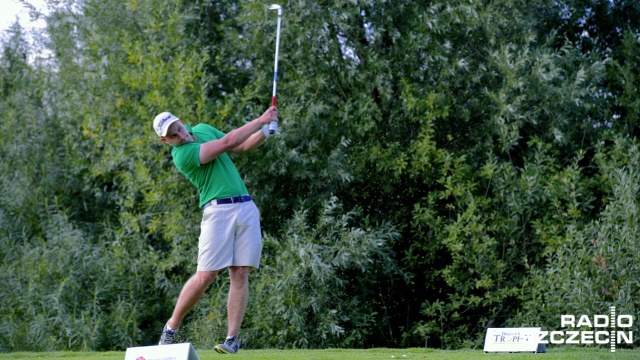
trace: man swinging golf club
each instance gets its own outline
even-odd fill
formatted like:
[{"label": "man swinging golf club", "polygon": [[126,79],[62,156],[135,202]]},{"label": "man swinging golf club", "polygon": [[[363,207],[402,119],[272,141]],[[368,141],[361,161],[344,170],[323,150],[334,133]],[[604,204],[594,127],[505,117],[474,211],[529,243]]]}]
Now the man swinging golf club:
[{"label": "man swinging golf club", "polygon": [[262,246],[259,212],[227,152],[243,153],[253,150],[270,136],[269,123],[277,120],[277,109],[273,105],[256,119],[226,134],[207,124],[201,124],[191,127],[169,112],[162,112],[154,118],[153,127],[162,142],[171,145],[174,164],[196,187],[199,193],[199,205],[204,209],[198,247],[197,271],[183,286],[171,317],[165,325],[159,341],[159,345],[176,343],[179,326],[184,317],[197,303],[221,270],[228,268],[230,283],[227,306],[228,316],[227,336],[225,342],[214,347],[217,352],[226,354],[238,352],[239,344],[237,337],[244,317],[248,299],[248,275],[251,268],[259,268]]},{"label": "man swinging golf club", "polygon": [[228,327],[225,342],[214,347],[216,351],[223,354],[236,353],[240,347],[237,338],[244,316],[248,299],[248,274],[251,267],[258,269],[262,247],[259,213],[227,152],[243,153],[254,149],[268,137],[278,131],[277,123],[276,94],[282,9],[281,5],[273,4],[268,9],[278,11],[272,106],[260,117],[226,134],[206,124],[199,124],[192,128],[183,124],[177,117],[167,112],[157,115],[153,124],[160,140],[173,146],[172,153],[175,165],[198,189],[200,196],[200,205],[203,209],[197,271],[183,287],[171,317],[164,326],[159,344],[171,344],[177,341],[178,328],[184,317],[200,299],[206,289],[222,269],[229,268],[230,286],[227,305],[228,315]]}]

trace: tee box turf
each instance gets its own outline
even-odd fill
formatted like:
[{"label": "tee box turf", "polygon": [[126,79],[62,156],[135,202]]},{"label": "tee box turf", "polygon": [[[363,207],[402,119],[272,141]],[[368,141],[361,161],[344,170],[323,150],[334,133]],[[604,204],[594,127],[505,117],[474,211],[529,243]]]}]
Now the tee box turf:
[{"label": "tee box turf", "polygon": [[127,348],[125,356],[125,360],[199,360],[199,357],[196,352],[191,343],[181,343],[179,344],[136,347]]}]

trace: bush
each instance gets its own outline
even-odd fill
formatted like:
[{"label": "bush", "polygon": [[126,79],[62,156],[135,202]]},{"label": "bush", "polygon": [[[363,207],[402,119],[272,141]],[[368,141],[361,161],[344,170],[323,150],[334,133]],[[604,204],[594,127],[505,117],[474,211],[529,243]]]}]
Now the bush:
[{"label": "bush", "polygon": [[[292,220],[288,221],[281,237],[265,236],[261,269],[251,276],[251,291],[249,307],[240,337],[248,348],[317,348],[366,345],[376,331],[383,332],[388,323],[388,315],[365,310],[381,307],[373,303],[392,302],[393,295],[384,289],[385,285],[402,278],[389,248],[398,237],[398,232],[389,224],[372,225],[360,217],[358,209],[344,212],[337,198],[333,197],[324,203],[323,210],[314,220],[305,209],[297,211]],[[227,288],[226,279],[216,281],[208,299],[201,302],[192,324],[188,326],[190,339],[196,339],[203,346],[211,346],[218,341],[224,337],[226,329],[225,309]]]}]

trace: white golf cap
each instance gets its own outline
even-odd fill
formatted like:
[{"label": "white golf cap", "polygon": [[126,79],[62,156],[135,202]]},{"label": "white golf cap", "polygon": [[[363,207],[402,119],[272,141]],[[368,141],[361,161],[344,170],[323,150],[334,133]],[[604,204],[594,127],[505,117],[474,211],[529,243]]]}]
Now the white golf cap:
[{"label": "white golf cap", "polygon": [[162,137],[166,136],[169,126],[180,119],[168,112],[162,112],[155,117],[153,125],[156,132],[158,136]]}]

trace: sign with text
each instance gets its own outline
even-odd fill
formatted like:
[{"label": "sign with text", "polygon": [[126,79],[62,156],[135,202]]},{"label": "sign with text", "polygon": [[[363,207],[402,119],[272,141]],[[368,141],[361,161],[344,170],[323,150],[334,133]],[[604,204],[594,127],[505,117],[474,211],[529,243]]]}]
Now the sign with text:
[{"label": "sign with text", "polygon": [[125,360],[199,360],[199,357],[196,352],[191,343],[182,343],[180,344],[164,345],[126,348]]},{"label": "sign with text", "polygon": [[539,336],[541,328],[537,327],[537,328],[530,327],[528,328],[488,328],[486,335],[484,347],[484,352],[536,352],[538,348]]}]

